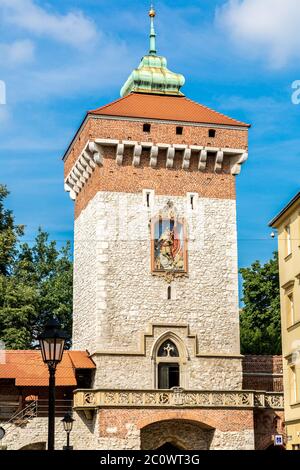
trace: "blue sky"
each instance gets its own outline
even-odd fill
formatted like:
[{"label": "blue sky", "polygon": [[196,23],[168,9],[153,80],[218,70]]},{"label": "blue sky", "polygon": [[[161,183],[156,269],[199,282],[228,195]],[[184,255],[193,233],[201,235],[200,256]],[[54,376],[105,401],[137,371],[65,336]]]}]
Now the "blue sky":
[{"label": "blue sky", "polygon": [[[148,16],[149,2],[142,0],[63,0],[0,0],[0,80],[5,81],[7,90],[7,105],[0,105],[0,181],[8,185],[11,192],[9,204],[16,214],[17,222],[27,225],[26,240],[32,240],[39,224],[50,233],[52,238],[62,242],[73,237],[73,203],[63,189],[63,168],[61,157],[87,110],[107,103],[119,97],[119,91],[131,71],[147,51],[149,24]],[[299,0],[183,0],[156,0],[157,14],[156,22],[158,52],[167,57],[170,69],[186,76],[185,94],[190,98],[251,124],[249,148],[249,159],[237,180],[239,259],[240,266],[248,265],[256,259],[267,260],[276,246],[276,240],[271,240],[268,222],[299,189],[300,157],[300,138],[299,134],[300,106],[293,105],[291,99],[293,82],[300,79],[300,37],[298,33],[300,8]]]}]

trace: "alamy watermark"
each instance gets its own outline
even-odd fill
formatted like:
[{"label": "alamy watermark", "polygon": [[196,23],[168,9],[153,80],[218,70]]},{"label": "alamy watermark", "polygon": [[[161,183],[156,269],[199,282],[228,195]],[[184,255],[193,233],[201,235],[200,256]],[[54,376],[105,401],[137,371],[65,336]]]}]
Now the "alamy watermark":
[{"label": "alamy watermark", "polygon": [[6,85],[4,81],[0,80],[0,105],[5,105],[6,103]]},{"label": "alamy watermark", "polygon": [[294,91],[291,98],[293,104],[295,105],[299,105],[300,103],[300,80],[295,80],[292,84],[292,88]]}]

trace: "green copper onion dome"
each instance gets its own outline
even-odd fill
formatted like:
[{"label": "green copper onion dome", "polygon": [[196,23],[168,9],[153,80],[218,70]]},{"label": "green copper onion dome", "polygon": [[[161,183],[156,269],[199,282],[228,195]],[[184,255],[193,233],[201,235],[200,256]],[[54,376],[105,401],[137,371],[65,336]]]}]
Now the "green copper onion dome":
[{"label": "green copper onion dome", "polygon": [[149,13],[150,19],[150,47],[149,54],[143,57],[138,68],[133,71],[122,88],[120,93],[122,98],[132,92],[138,92],[171,95],[184,95],[179,89],[185,84],[185,79],[183,75],[174,73],[167,69],[167,61],[165,57],[156,55],[156,36],[154,26],[155,11],[152,6]]}]

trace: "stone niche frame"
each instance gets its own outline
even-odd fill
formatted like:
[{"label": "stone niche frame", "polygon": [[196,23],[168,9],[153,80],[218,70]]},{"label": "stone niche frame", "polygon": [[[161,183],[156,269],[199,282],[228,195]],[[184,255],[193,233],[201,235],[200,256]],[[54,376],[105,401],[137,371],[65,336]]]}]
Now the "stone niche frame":
[{"label": "stone niche frame", "polygon": [[[164,214],[153,217],[150,221],[151,250],[151,275],[166,277],[164,278],[170,283],[174,278],[179,277],[186,277],[188,274],[188,246],[187,227],[185,218],[181,217],[177,217],[173,211],[169,214]],[[183,258],[184,268],[183,270],[167,269],[159,269],[159,270],[155,268],[155,225],[161,221],[174,221],[175,224],[178,223],[182,225],[183,233]]]},{"label": "stone niche frame", "polygon": [[183,339],[170,330],[164,332],[153,342],[150,355],[152,363],[153,373],[153,381],[154,389],[158,390],[158,374],[159,364],[166,361],[165,358],[158,357],[158,352],[160,347],[166,340],[170,340],[174,343],[178,350],[179,356],[175,357],[168,357],[167,362],[171,362],[178,363],[179,367],[179,387],[186,388],[187,386],[187,372],[186,368],[187,362],[190,359],[188,351]]}]

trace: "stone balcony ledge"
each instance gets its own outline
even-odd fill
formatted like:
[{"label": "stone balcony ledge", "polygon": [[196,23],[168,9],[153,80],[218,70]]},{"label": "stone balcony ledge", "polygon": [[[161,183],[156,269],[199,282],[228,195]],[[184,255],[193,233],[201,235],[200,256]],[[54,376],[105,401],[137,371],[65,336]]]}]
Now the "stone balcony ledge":
[{"label": "stone balcony ledge", "polygon": [[276,410],[283,410],[284,406],[283,393],[277,392],[233,391],[197,391],[187,390],[177,387],[170,390],[124,390],[108,389],[102,390],[80,389],[74,391],[74,410],[93,410],[108,407],[156,408],[171,408],[175,407],[188,408],[246,408],[250,409],[257,408],[270,408]]}]

